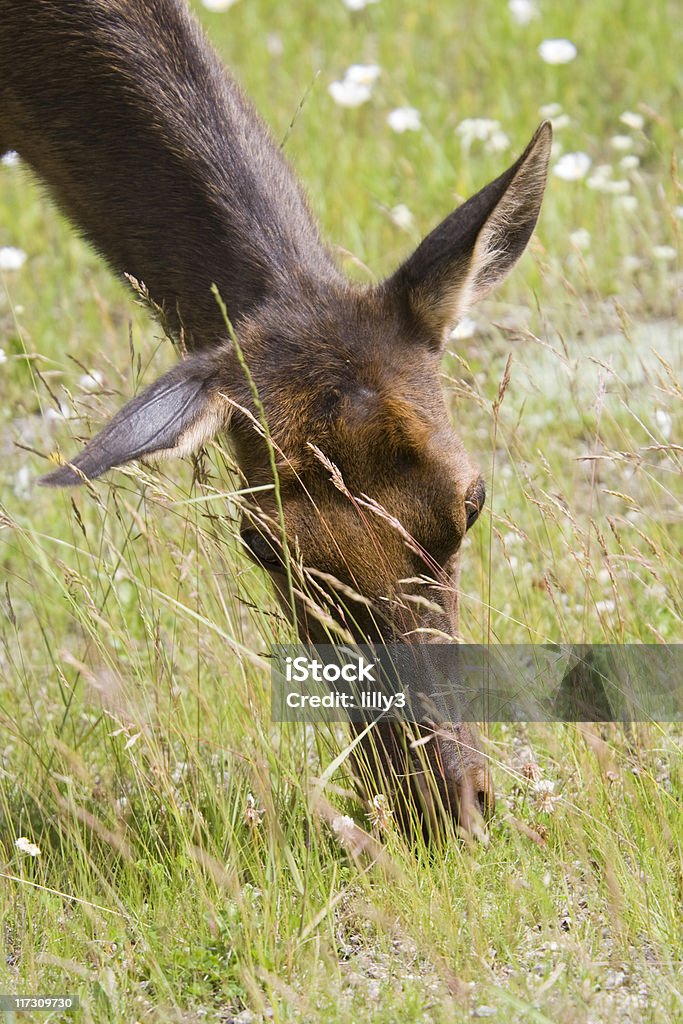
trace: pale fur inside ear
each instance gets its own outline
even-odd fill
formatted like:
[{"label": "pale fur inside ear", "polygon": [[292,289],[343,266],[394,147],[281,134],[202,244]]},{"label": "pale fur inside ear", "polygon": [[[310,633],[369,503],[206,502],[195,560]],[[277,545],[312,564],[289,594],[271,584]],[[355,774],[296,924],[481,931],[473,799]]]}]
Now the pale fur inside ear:
[{"label": "pale fur inside ear", "polygon": [[460,289],[456,316],[458,317],[500,283],[513,267],[525,249],[539,213],[547,175],[547,160],[544,149],[539,153],[534,148],[520,168],[508,188],[480,231],[472,256],[471,265],[465,285]]},{"label": "pale fur inside ear", "polygon": [[385,286],[406,297],[416,318],[436,345],[442,345],[450,328],[472,305],[504,279],[522,254],[536,224],[544,192],[552,138],[551,125],[545,121],[539,128],[522,156],[504,173],[473,196],[432,231]]},{"label": "pale fur inside ear", "polygon": [[203,445],[214,438],[220,431],[229,429],[232,410],[230,403],[220,395],[216,395],[207,402],[206,408],[202,412],[179,436],[174,446],[154,451],[149,457],[155,459],[164,459],[184,457],[195,453]]},{"label": "pale fur inside ear", "polygon": [[47,486],[69,486],[95,479],[110,469],[138,459],[178,457],[195,451],[219,431],[228,427],[232,416],[233,404],[217,388],[221,370],[215,361],[202,353],[189,358],[159,379],[125,405],[73,460],[40,480]]},{"label": "pale fur inside ear", "polygon": [[464,314],[472,304],[470,279],[471,275],[469,260],[464,259],[449,264],[448,275],[435,288],[433,280],[427,285],[413,289],[411,296],[412,309],[420,321],[426,328],[430,335],[438,339],[441,345],[444,340],[444,335]]}]

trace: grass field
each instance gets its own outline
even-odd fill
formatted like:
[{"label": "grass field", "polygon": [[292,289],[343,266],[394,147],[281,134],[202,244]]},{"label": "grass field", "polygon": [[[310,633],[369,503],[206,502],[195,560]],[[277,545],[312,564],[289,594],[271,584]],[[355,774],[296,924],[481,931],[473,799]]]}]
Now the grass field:
[{"label": "grass field", "polygon": [[[173,363],[173,349],[145,312],[57,214],[20,163],[0,168],[0,324],[0,993],[79,994],[82,1021],[454,1022],[483,1018],[504,1022],[683,1021],[683,732],[672,724],[611,727],[493,725],[485,731],[499,802],[487,843],[455,841],[439,851],[406,842],[391,824],[374,823],[353,791],[342,730],[271,724],[266,647],[289,635],[262,576],[239,552],[229,452],[210,445],[197,483],[190,462],[113,473],[89,492],[54,493],[34,486],[56,445],[71,454],[135,388]],[[512,162],[548,110],[556,125],[553,171],[536,237],[511,279],[458,329],[442,367],[454,422],[489,483],[486,510],[464,546],[462,630],[471,642],[683,642],[682,231],[683,33],[678,5],[671,0],[529,4],[536,17],[521,25],[525,4],[379,1],[353,13],[338,0],[284,4],[242,0],[221,14],[197,7],[209,34],[284,144],[345,267],[359,280],[388,273],[444,214]],[[359,107],[339,106],[327,89],[357,62],[382,69]],[[571,39],[577,56],[563,65],[541,59],[542,41]],[[386,121],[391,110],[417,109],[421,127],[396,133]],[[495,423],[492,408],[509,354],[512,375]],[[467,124],[471,118],[494,119],[499,127]]]}]

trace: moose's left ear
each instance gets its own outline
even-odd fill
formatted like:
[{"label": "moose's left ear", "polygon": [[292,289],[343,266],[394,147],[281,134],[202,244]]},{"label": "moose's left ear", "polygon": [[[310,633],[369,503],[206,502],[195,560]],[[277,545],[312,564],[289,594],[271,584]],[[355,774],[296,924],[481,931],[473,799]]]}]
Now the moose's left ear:
[{"label": "moose's left ear", "polygon": [[417,321],[428,333],[430,344],[441,347],[449,330],[466,309],[492,289],[507,275],[523,252],[536,224],[545,188],[553,132],[549,122],[544,122],[539,127],[522,156],[505,172],[458,208],[424,239],[413,254],[380,288],[407,303]]},{"label": "moose's left ear", "polygon": [[73,486],[98,477],[109,469],[152,454],[158,457],[181,456],[196,450],[220,430],[228,426],[234,408],[228,398],[235,390],[235,381],[231,379],[232,354],[226,349],[194,355],[183,361],[126,404],[72,461],[41,478],[39,483],[49,486]]}]

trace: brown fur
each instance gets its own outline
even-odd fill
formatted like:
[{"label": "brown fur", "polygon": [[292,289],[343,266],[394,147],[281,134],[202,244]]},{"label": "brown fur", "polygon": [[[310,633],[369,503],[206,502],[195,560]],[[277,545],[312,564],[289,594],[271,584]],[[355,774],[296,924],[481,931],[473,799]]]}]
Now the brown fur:
[{"label": "brown fur", "polygon": [[[176,335],[182,330],[191,356],[125,406],[73,462],[46,477],[48,485],[72,485],[143,455],[185,454],[222,428],[229,431],[242,472],[252,486],[272,482],[269,453],[258,424],[262,414],[210,286],[216,283],[265,412],[280,471],[287,544],[298,568],[292,595],[279,562],[282,546],[274,498],[268,492],[244,520],[247,550],[269,569],[281,601],[298,619],[302,634],[314,640],[327,638],[313,605],[322,604],[357,640],[419,642],[456,636],[459,544],[483,501],[483,484],[449,422],[439,384],[439,359],[448,329],[467,307],[505,277],[526,245],[539,213],[550,146],[550,126],[541,126],[520,160],[442,222],[395,273],[378,287],[362,288],[345,281],[324,245],[300,188],[265,126],[222,66],[181,0],[0,0],[0,149],[15,148],[49,186],[55,198],[115,271],[142,279]],[[377,746],[366,746],[374,779],[387,772],[389,790],[417,795],[427,822],[437,819],[442,808],[467,820],[471,807],[493,803],[484,758],[466,725],[421,726],[426,743],[410,746],[399,726],[376,730]]]}]

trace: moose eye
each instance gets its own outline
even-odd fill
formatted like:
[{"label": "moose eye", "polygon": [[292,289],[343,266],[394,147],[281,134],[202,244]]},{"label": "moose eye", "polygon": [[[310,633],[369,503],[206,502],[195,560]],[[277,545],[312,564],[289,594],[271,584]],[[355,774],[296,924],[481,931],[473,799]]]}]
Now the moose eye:
[{"label": "moose eye", "polygon": [[483,479],[480,477],[468,490],[465,497],[466,530],[469,530],[474,524],[478,518],[484,504],[486,493]]},{"label": "moose eye", "polygon": [[241,538],[251,559],[265,568],[272,569],[282,569],[282,561],[279,547],[275,540],[254,529],[246,529],[241,532]]}]

